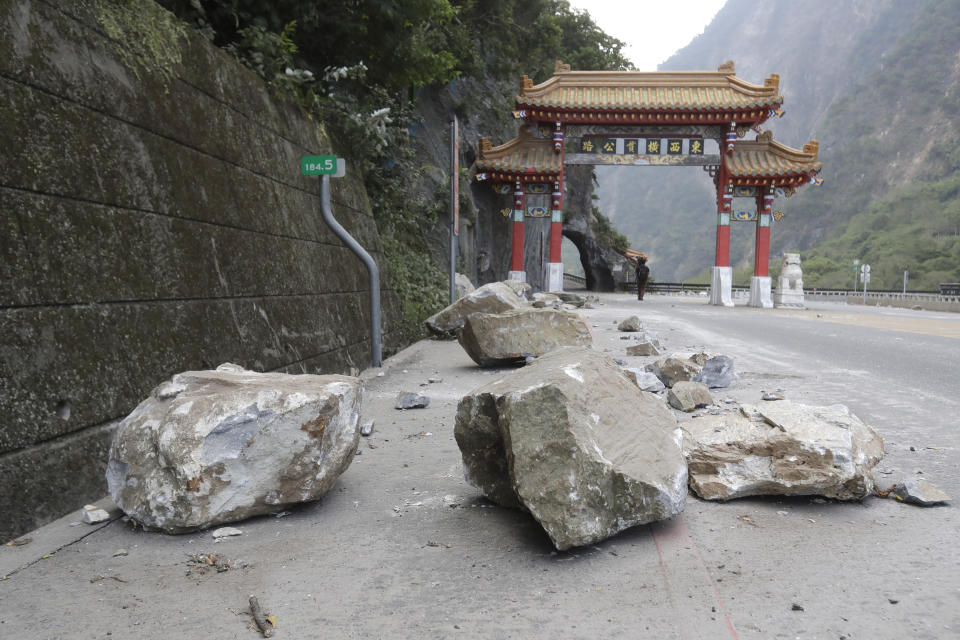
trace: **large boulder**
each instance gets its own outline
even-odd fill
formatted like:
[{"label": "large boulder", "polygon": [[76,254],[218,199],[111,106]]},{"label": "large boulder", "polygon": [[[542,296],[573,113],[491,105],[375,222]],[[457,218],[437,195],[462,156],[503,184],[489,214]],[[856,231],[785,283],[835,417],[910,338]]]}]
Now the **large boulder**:
[{"label": "large boulder", "polygon": [[527,302],[518,295],[511,286],[503,282],[494,282],[481,287],[459,299],[441,311],[425,320],[425,324],[429,331],[436,335],[452,338],[457,330],[463,326],[467,317],[474,313],[497,313],[527,306]]},{"label": "large boulder", "polygon": [[457,335],[459,343],[473,360],[481,366],[496,366],[523,362],[528,355],[538,357],[554,349],[565,346],[586,346],[592,344],[592,333],[585,321],[576,313],[548,308],[540,309],[528,307],[495,314],[476,313],[467,317],[464,325]]},{"label": "large boulder", "polygon": [[656,396],[642,392],[610,357],[586,348],[563,348],[552,352],[494,382],[473,390],[459,402],[454,434],[463,457],[466,479],[499,505],[525,507],[544,528],[558,550],[595,543],[632,526],[668,518],[682,511],[685,503],[687,471],[680,446],[680,434],[675,417]]},{"label": "large boulder", "polygon": [[658,377],[667,388],[671,387],[677,382],[690,380],[699,373],[710,356],[705,353],[687,354],[677,353],[659,359],[653,363],[647,365],[646,369]]},{"label": "large boulder", "polygon": [[743,405],[739,411],[697,418],[684,425],[688,435],[684,440],[684,448],[688,458],[691,490],[704,499],[719,500],[758,495],[817,495],[842,500],[859,500],[870,494],[874,487],[872,469],[884,455],[882,438],[842,405],[812,406],[782,401],[757,405]]},{"label": "large boulder", "polygon": [[171,533],[179,533],[281,510],[291,504],[319,499],[352,462],[359,441],[358,416],[362,392],[360,379],[338,375],[297,375],[252,372],[228,363],[213,371],[182,372],[156,388],[120,425],[111,445],[106,477],[111,498],[123,511],[141,524]]}]

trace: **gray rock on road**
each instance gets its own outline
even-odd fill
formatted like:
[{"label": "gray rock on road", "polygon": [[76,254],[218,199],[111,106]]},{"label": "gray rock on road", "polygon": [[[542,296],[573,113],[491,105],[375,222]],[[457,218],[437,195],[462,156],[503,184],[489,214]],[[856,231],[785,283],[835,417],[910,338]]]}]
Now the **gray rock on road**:
[{"label": "gray rock on road", "polygon": [[646,332],[642,332],[633,336],[637,343],[626,348],[626,355],[631,356],[641,356],[660,355],[662,351],[662,346],[658,338]]},{"label": "gray rock on road", "polygon": [[404,409],[425,408],[429,406],[430,401],[429,397],[415,392],[401,391],[398,395],[395,405],[395,409]]},{"label": "gray rock on road", "polygon": [[463,327],[458,333],[458,341],[470,357],[481,366],[494,366],[524,362],[528,356],[538,357],[554,349],[565,346],[586,346],[592,344],[593,338],[590,328],[577,313],[552,309],[537,309],[528,307],[495,314],[476,313],[468,316]]},{"label": "gray rock on road", "polygon": [[900,501],[921,506],[934,506],[946,502],[950,500],[950,496],[924,479],[907,479],[896,484],[891,490],[890,495]]},{"label": "gray rock on road", "polygon": [[424,321],[428,330],[435,335],[452,338],[457,330],[463,326],[467,317],[474,313],[499,313],[507,310],[526,307],[527,302],[516,293],[507,282],[494,282],[481,287],[459,299],[444,309]]},{"label": "gray rock on road", "polygon": [[213,371],[182,372],[156,388],[120,425],[110,449],[106,478],[111,498],[125,513],[146,526],[174,534],[282,510],[286,505],[320,499],[352,462],[359,440],[358,426],[362,389],[359,379],[338,375],[295,375],[252,372],[228,363]]},{"label": "gray rock on road", "polygon": [[463,457],[466,479],[489,498],[505,506],[523,506],[544,528],[558,550],[594,543],[635,525],[666,519],[682,511],[685,503],[687,471],[680,446],[676,419],[660,400],[639,390],[610,358],[587,348],[561,348],[496,381],[473,390],[459,402],[454,435]]},{"label": "gray rock on road", "polygon": [[533,294],[531,298],[533,307],[538,308],[554,307],[555,308],[559,306],[561,301],[556,295],[548,293],[539,292]]},{"label": "gray rock on road", "polygon": [[664,390],[665,386],[655,375],[647,371],[632,367],[623,367],[624,372],[630,376],[641,390],[654,393]]},{"label": "gray rock on road", "polygon": [[619,323],[617,329],[622,332],[638,332],[643,330],[642,322],[638,316],[633,315]]},{"label": "gray rock on road", "polygon": [[759,495],[817,495],[840,500],[860,500],[872,493],[874,486],[872,470],[884,455],[883,441],[874,429],[866,425],[843,405],[811,406],[784,401],[759,405],[744,405],[736,412],[697,418],[685,424],[684,448],[689,464],[690,487],[701,499],[720,500]]},{"label": "gray rock on road", "polygon": [[576,308],[583,307],[587,300],[585,297],[574,293],[560,291],[562,292],[550,292],[558,297],[563,303],[571,305]]},{"label": "gray rock on road", "polygon": [[659,359],[653,363],[647,365],[646,369],[658,377],[665,386],[669,388],[679,381],[689,381],[700,372],[703,366],[710,357],[707,353],[688,354],[676,353]]},{"label": "gray rock on road", "polygon": [[732,358],[722,355],[718,355],[709,358],[704,364],[700,372],[693,377],[692,381],[697,382],[701,382],[709,388],[723,388],[727,387],[737,379]]}]

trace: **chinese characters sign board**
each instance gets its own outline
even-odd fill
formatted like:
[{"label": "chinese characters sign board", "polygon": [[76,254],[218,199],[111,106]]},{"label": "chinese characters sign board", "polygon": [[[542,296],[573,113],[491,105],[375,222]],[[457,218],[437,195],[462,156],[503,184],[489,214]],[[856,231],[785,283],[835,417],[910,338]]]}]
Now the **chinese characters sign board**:
[{"label": "chinese characters sign board", "polygon": [[704,138],[610,138],[584,137],[580,139],[578,153],[612,155],[633,155],[637,154],[656,155],[704,155]]}]

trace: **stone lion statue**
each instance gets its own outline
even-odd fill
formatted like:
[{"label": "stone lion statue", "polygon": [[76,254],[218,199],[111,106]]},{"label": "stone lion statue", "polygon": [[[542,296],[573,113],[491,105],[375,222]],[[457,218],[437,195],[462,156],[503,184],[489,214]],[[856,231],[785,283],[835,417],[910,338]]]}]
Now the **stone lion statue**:
[{"label": "stone lion statue", "polygon": [[784,253],[781,266],[781,270],[778,282],[778,290],[783,291],[793,291],[802,293],[803,289],[803,284],[800,254],[796,253]]}]

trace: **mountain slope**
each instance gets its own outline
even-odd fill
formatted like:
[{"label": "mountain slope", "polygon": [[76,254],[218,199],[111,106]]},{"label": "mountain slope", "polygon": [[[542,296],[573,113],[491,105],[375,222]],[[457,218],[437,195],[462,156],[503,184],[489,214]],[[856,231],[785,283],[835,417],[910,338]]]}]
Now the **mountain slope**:
[{"label": "mountain slope", "polygon": [[[819,139],[825,184],[817,189],[806,187],[793,199],[778,199],[774,207],[787,215],[774,226],[772,260],[785,250],[808,250],[842,233],[851,217],[867,212],[870,204],[919,179],[939,179],[951,175],[951,145],[956,135],[955,87],[957,74],[958,8],[957,2],[884,1],[757,3],[746,0],[730,0],[703,34],[661,66],[663,70],[714,68],[727,59],[735,60],[738,77],[757,83],[771,73],[780,74],[787,116],[767,123],[779,142],[798,147],[811,138]],[[599,173],[601,206],[636,247],[652,254],[654,274],[661,280],[689,278],[713,263],[714,211],[713,183],[697,171],[644,172],[619,169]],[[736,266],[753,266],[752,224],[735,225],[731,258]],[[829,269],[811,272],[813,285],[820,274],[840,285],[847,280],[847,259],[869,257],[858,247],[847,247],[846,256],[835,255]],[[844,247],[833,245],[831,255],[843,253]],[[828,276],[834,266],[843,268]]]}]

